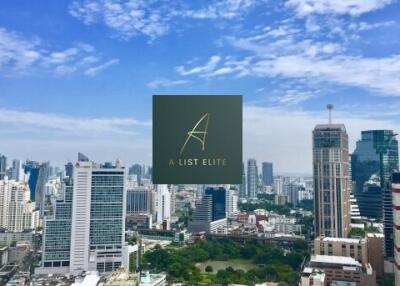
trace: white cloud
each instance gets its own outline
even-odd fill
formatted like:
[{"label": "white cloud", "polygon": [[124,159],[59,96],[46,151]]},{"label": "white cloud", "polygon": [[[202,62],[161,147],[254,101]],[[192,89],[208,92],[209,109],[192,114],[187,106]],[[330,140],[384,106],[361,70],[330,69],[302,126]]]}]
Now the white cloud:
[{"label": "white cloud", "polygon": [[104,63],[97,66],[94,66],[87,69],[84,73],[86,75],[90,76],[94,76],[98,74],[100,72],[109,67],[119,63],[119,60],[117,59],[112,59]]},{"label": "white cloud", "polygon": [[394,21],[385,21],[381,22],[370,23],[366,22],[358,22],[352,23],[348,26],[351,30],[360,31],[368,31],[370,30],[379,28],[392,26],[396,24],[396,22]]},{"label": "white cloud", "polygon": [[131,118],[95,118],[77,117],[54,114],[12,110],[2,108],[4,109],[0,109],[0,125],[2,129],[27,128],[32,131],[40,133],[51,132],[64,132],[74,134],[78,134],[84,137],[89,134],[94,133],[99,133],[134,134],[135,129],[139,128],[148,128],[152,125],[150,121],[141,121]]},{"label": "white cloud", "polygon": [[392,3],[392,0],[326,0],[289,0],[286,2],[286,6],[294,9],[299,16],[306,16],[314,14],[346,14],[356,16],[382,8]]},{"label": "white cloud", "polygon": [[165,1],[156,1],[134,0],[123,1],[113,0],[87,0],[83,1],[73,1],[69,8],[70,14],[82,21],[87,25],[91,25],[99,22],[116,31],[120,37],[126,39],[138,35],[144,35],[154,39],[167,33],[169,29],[169,24],[172,14],[174,5]]},{"label": "white cloud", "polygon": [[181,75],[186,75],[199,74],[208,73],[212,71],[214,71],[217,66],[217,64],[221,61],[221,57],[216,55],[212,56],[211,56],[209,60],[205,65],[201,66],[194,67],[190,69],[186,69],[184,66],[180,66],[176,67],[176,71]]},{"label": "white cloud", "polygon": [[[305,173],[312,174],[312,131],[316,124],[324,123],[328,121],[327,113],[323,112],[314,112],[296,111],[291,108],[271,108],[248,105],[244,105],[244,124],[243,128],[244,136],[244,158],[257,158],[259,164],[263,161],[270,161],[274,163],[274,169],[278,172]],[[355,147],[355,142],[361,137],[361,130],[384,129],[392,129],[397,132],[400,131],[397,124],[387,120],[382,120],[365,117],[352,113],[342,113],[333,111],[333,121],[337,123],[341,123],[345,124],[349,138],[349,152],[353,151]]]},{"label": "white cloud", "polygon": [[118,62],[116,59],[104,62],[104,59],[96,52],[94,47],[86,43],[74,43],[71,47],[61,50],[44,48],[44,44],[37,38],[27,39],[21,35],[13,31],[0,27],[0,70],[9,76],[32,73],[38,72],[38,70],[58,76],[68,75],[73,73],[84,72],[84,74],[93,75],[97,72],[106,68],[109,66]]},{"label": "white cloud", "polygon": [[211,4],[206,7],[195,10],[188,10],[181,13],[185,16],[197,19],[231,19],[243,16],[243,13],[247,11],[256,5],[258,1],[256,0],[224,0],[220,1],[215,1]]},{"label": "white cloud", "polygon": [[128,0],[124,1],[118,0],[74,0],[69,7],[69,13],[87,25],[92,25],[98,23],[102,24],[116,32],[117,36],[123,39],[128,39],[135,36],[142,35],[148,37],[153,40],[168,33],[175,26],[183,27],[175,22],[185,18],[200,19],[218,19],[231,20],[239,18],[258,3],[264,2],[264,0],[215,0],[204,7],[190,8],[190,4],[164,0]]},{"label": "white cloud", "polygon": [[167,87],[171,87],[175,86],[182,85],[189,83],[191,81],[185,80],[174,80],[166,79],[160,78],[162,79],[157,79],[152,81],[148,83],[147,84],[148,87],[153,89]]},{"label": "white cloud", "polygon": [[345,55],[346,48],[338,43],[332,42],[318,42],[308,39],[302,39],[298,40],[292,36],[285,37],[273,40],[276,36],[259,37],[253,35],[247,38],[226,37],[227,42],[237,49],[249,52],[251,56],[233,61],[230,57],[211,57],[206,64],[193,67],[178,66],[176,69],[179,74],[185,76],[195,74],[202,77],[212,77],[229,74],[240,76],[249,76],[271,78],[301,79],[316,81],[323,83],[330,83],[367,89],[382,95],[389,95],[400,96],[400,54],[377,58],[352,55]]},{"label": "white cloud", "polygon": [[319,90],[315,90],[311,91],[312,90],[291,89],[286,89],[288,90],[283,90],[283,94],[281,94],[277,96],[273,96],[271,99],[273,101],[283,105],[294,105],[304,101],[308,100],[317,96],[319,92]]}]

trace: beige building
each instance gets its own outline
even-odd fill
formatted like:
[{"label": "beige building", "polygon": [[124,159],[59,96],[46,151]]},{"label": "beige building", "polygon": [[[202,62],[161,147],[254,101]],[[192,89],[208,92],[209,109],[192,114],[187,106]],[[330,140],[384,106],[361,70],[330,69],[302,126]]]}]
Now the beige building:
[{"label": "beige building", "polygon": [[[301,283],[306,283],[301,286],[322,285],[330,285],[336,282],[353,282],[357,286],[376,286],[376,277],[375,272],[369,264],[364,266],[358,261],[351,257],[320,255],[313,255],[307,267],[303,270]],[[314,275],[318,273],[324,273],[324,277],[323,284],[319,283],[310,284],[306,284],[309,280],[302,278],[310,277],[310,273],[314,273]]]},{"label": "beige building", "polygon": [[344,124],[330,124],[317,124],[313,131],[313,162],[314,196],[315,230],[316,236],[335,237],[347,237],[350,229],[350,203],[349,170],[348,136]]},{"label": "beige building", "polygon": [[372,268],[376,273],[377,277],[383,275],[383,258],[384,254],[383,243],[384,238],[382,233],[368,233],[365,238],[356,239],[354,238],[347,238],[319,237],[314,240],[314,253],[317,255],[331,255],[336,256],[351,257],[353,258],[364,266],[370,264]]},{"label": "beige building", "polygon": [[367,246],[368,260],[372,267],[376,272],[376,275],[379,277],[383,275],[384,273],[384,235],[380,233],[367,233],[366,237],[367,241]]},{"label": "beige building", "polygon": [[368,258],[367,240],[364,238],[360,239],[346,238],[341,238],[327,237],[323,238],[319,237],[314,240],[314,253],[317,255],[329,255],[336,256],[351,257],[363,265],[367,264],[369,263]]}]

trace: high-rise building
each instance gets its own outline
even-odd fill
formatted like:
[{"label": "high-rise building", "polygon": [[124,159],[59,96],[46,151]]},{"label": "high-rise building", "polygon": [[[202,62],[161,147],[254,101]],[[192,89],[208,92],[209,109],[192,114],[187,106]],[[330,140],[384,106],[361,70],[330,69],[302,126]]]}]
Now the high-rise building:
[{"label": "high-rise building", "polygon": [[24,182],[5,179],[0,181],[0,227],[13,232],[20,232],[24,230],[31,230],[37,228],[39,225],[39,215],[35,208],[34,203],[30,202],[29,186]]},{"label": "high-rise building", "polygon": [[239,197],[242,198],[246,198],[247,196],[247,192],[246,187],[247,189],[246,179],[246,175],[244,165],[242,162],[242,182],[240,186],[239,187]]},{"label": "high-rise building", "polygon": [[[118,159],[115,165],[106,167],[87,160],[79,161],[74,165],[72,187],[70,183],[66,183],[64,191],[64,199],[56,202],[54,216],[45,218],[42,266],[37,273],[69,273],[75,276],[85,271],[111,272],[123,265],[122,250],[124,243],[126,204],[126,171]],[[80,159],[88,158],[80,155]]]},{"label": "high-rise building", "polygon": [[35,190],[35,199],[36,207],[39,211],[41,219],[42,218],[44,214],[46,184],[48,179],[49,179],[51,170],[50,162],[45,162],[40,165],[38,173],[38,177]]},{"label": "high-rise building", "polygon": [[72,178],[67,178],[63,181],[62,190],[63,188],[62,196],[55,202],[54,211],[51,215],[45,217],[43,221],[43,241],[42,264],[41,268],[44,273],[48,272],[63,273],[69,273],[70,257],[72,212],[72,205],[73,189]]},{"label": "high-rise building", "polygon": [[394,256],[393,249],[394,249],[393,236],[393,209],[390,178],[393,171],[399,169],[398,144],[396,137],[395,139],[396,134],[391,130],[372,130],[368,131],[362,131],[362,138],[357,142],[357,146],[352,156],[352,175],[355,187],[355,193],[359,206],[361,215],[379,218],[383,218],[385,241],[385,256],[387,260],[392,260]]},{"label": "high-rise building", "polygon": [[118,161],[112,168],[105,168],[88,161],[83,161],[78,163],[74,166],[73,177],[73,196],[71,234],[70,265],[69,273],[74,274],[78,274],[84,270],[98,270],[100,273],[113,271],[122,265],[122,245],[124,244],[126,197],[126,174],[125,170]]},{"label": "high-rise building", "polygon": [[157,223],[161,224],[165,221],[163,220],[169,220],[171,216],[171,194],[169,190],[167,185],[158,185],[156,186],[157,206]]},{"label": "high-rise building", "polygon": [[338,237],[347,237],[350,226],[350,210],[349,169],[348,138],[344,124],[318,124],[313,131],[313,166],[314,188],[315,236]]},{"label": "high-rise building", "polygon": [[143,166],[139,164],[133,164],[129,169],[129,175],[136,175],[137,177],[137,181],[140,186],[141,183],[141,178],[142,178],[145,171]]},{"label": "high-rise building", "polygon": [[0,180],[3,180],[5,178],[7,169],[7,157],[5,156],[0,154]]},{"label": "high-rise building", "polygon": [[247,190],[248,196],[252,199],[256,198],[257,196],[258,176],[258,174],[257,163],[255,159],[250,159],[248,160],[247,171]]},{"label": "high-rise building", "polygon": [[392,171],[398,169],[398,143],[392,130],[370,130],[361,132],[361,139],[356,142],[356,148],[351,157],[352,177],[354,188],[354,193],[358,202],[361,216],[364,216],[372,218],[381,219],[386,210],[382,211],[383,205],[383,196],[388,193],[384,191],[389,187],[389,179]]},{"label": "high-rise building", "polygon": [[23,164],[21,160],[15,159],[14,159],[12,163],[11,176],[10,180],[11,179],[18,181],[23,181],[24,179],[24,175]]},{"label": "high-rise building", "polygon": [[65,173],[66,177],[72,178],[73,174],[73,164],[72,162],[68,162],[65,166]]},{"label": "high-rise building", "polygon": [[205,191],[200,203],[197,204],[191,220],[189,224],[188,228],[190,232],[202,232],[213,233],[215,232],[220,233],[226,231],[227,224],[226,215],[226,189],[222,187],[208,187]]},{"label": "high-rise building", "polygon": [[214,221],[226,218],[226,189],[222,187],[208,187],[205,191],[205,195],[210,195],[212,198],[212,220]]},{"label": "high-rise building", "polygon": [[238,192],[236,188],[230,187],[226,192],[226,216],[229,217],[238,212]]},{"label": "high-rise building", "polygon": [[268,186],[272,186],[273,184],[273,164],[269,162],[263,162],[262,165],[262,177],[264,185]]},{"label": "high-rise building", "polygon": [[400,172],[394,172],[392,175],[392,183],[391,188],[393,200],[393,208],[394,212],[393,214],[394,244],[393,250],[394,252],[394,267],[395,285],[400,285]]},{"label": "high-rise building", "polygon": [[153,210],[152,211],[154,197],[153,196],[153,192],[150,188],[146,187],[134,187],[132,188],[128,188],[127,193],[127,215],[134,214],[148,214],[148,215],[152,214]]},{"label": "high-rise building", "polygon": [[24,168],[25,174],[28,175],[28,183],[30,190],[30,200],[33,201],[35,200],[35,194],[36,188],[39,172],[40,165],[38,162],[32,161],[26,161]]}]

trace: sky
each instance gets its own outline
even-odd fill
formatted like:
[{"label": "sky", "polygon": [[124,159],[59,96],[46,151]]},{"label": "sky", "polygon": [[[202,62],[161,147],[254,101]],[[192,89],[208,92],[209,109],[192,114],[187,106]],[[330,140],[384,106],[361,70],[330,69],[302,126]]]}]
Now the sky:
[{"label": "sky", "polygon": [[395,0],[237,0],[203,1],[131,0],[43,1],[6,0],[1,2],[0,17],[0,153],[10,158],[48,160],[59,166],[75,159],[79,150],[95,161],[112,161],[119,158],[128,165],[134,163],[151,164],[151,116],[153,94],[242,94],[244,102],[244,159],[256,158],[259,164],[263,161],[273,162],[276,173],[312,173],[312,131],[316,123],[327,123],[326,103],[334,103],[333,122],[345,124],[350,140],[349,152],[353,151],[362,130],[379,129],[391,129],[400,132],[400,2]]}]

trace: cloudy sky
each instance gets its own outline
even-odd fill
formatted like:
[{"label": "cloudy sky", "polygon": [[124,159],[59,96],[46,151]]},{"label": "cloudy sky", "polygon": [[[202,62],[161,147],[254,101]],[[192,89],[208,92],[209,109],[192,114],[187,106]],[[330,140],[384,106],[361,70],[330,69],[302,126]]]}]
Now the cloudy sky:
[{"label": "cloudy sky", "polygon": [[326,103],[334,103],[334,121],[345,123],[349,135],[351,152],[362,129],[400,129],[400,3],[395,0],[288,0],[284,1],[262,0],[178,1],[158,0],[38,1],[10,0],[1,2],[0,17],[0,152],[10,158],[50,160],[57,165],[76,158],[76,152],[82,151],[95,161],[112,160],[117,157],[129,164],[134,162],[151,163],[151,114],[152,94],[242,94],[244,98],[244,158],[254,157],[259,161],[272,161],[277,172],[311,173],[311,132],[315,124],[327,122]]}]

